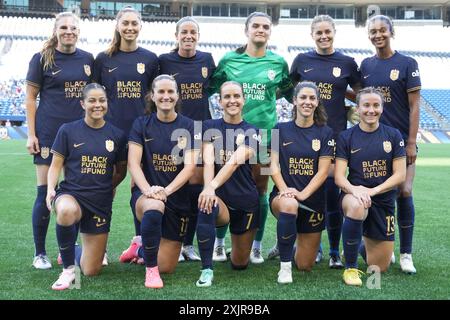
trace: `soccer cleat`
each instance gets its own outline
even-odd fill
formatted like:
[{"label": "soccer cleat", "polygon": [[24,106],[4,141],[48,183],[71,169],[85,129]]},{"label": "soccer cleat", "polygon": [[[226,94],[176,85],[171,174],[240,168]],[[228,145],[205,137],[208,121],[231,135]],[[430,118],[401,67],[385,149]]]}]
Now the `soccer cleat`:
[{"label": "soccer cleat", "polygon": [[52,265],[49,259],[46,255],[40,254],[34,257],[32,266],[37,269],[39,269],[43,270],[52,268]]},{"label": "soccer cleat", "polygon": [[318,250],[320,251],[318,251],[316,256],[315,263],[317,264],[321,262],[323,258],[323,253],[321,249]]},{"label": "soccer cleat", "polygon": [[280,255],[279,250],[277,243],[269,250],[268,255],[268,260],[274,259]]},{"label": "soccer cleat", "polygon": [[163,282],[160,276],[158,266],[156,266],[151,268],[147,267],[146,270],[145,283],[145,287],[158,289],[163,287]]},{"label": "soccer cleat", "polygon": [[340,269],[344,268],[344,266],[339,255],[330,255],[329,264],[329,268],[334,269]]},{"label": "soccer cleat", "polygon": [[256,264],[260,264],[264,262],[264,260],[261,254],[261,250],[258,248],[252,248],[250,255],[250,259],[251,263]]},{"label": "soccer cleat", "polygon": [[52,286],[53,291],[54,290],[64,290],[69,288],[75,280],[75,270],[74,266],[69,268],[65,269],[64,268],[58,279]]},{"label": "soccer cleat", "polygon": [[186,261],[184,256],[182,250],[181,250],[179,255],[178,262],[182,262]]},{"label": "soccer cleat", "polygon": [[225,250],[225,246],[217,246],[214,248],[213,255],[213,261],[220,262],[224,262],[228,259],[227,258]]},{"label": "soccer cleat", "polygon": [[414,274],[417,272],[415,267],[414,266],[411,254],[408,254],[404,253],[406,254],[400,254],[400,265],[402,272],[406,273],[407,274]]},{"label": "soccer cleat", "polygon": [[119,258],[119,261],[123,263],[130,262],[134,260],[135,258],[139,258],[137,254],[138,249],[142,246],[141,236],[134,236],[132,240],[130,245],[129,248],[122,252],[122,253]]},{"label": "soccer cleat", "polygon": [[193,245],[192,245],[183,246],[183,247],[181,251],[186,261],[201,261],[201,259],[197,253],[196,252]]},{"label": "soccer cleat", "polygon": [[102,266],[108,266],[109,262],[108,261],[108,256],[106,251],[103,257],[102,264]]},{"label": "soccer cleat", "polygon": [[361,276],[365,273],[355,268],[349,268],[345,270],[343,274],[343,280],[345,284],[352,286],[362,286],[362,283]]},{"label": "soccer cleat", "polygon": [[395,264],[396,260],[395,254],[393,251],[390,262],[392,264],[390,265]]},{"label": "soccer cleat", "polygon": [[284,265],[280,266],[280,269],[278,273],[278,277],[277,282],[280,284],[284,284],[291,283],[293,282],[292,275],[292,267],[290,263],[288,265]]},{"label": "soccer cleat", "polygon": [[214,279],[213,270],[208,268],[206,269],[201,270],[201,275],[198,281],[196,282],[196,286],[199,287],[208,287],[212,285],[213,277]]},{"label": "soccer cleat", "polygon": [[62,258],[60,253],[59,252],[57,259],[57,263],[58,265],[62,265],[63,263]]}]

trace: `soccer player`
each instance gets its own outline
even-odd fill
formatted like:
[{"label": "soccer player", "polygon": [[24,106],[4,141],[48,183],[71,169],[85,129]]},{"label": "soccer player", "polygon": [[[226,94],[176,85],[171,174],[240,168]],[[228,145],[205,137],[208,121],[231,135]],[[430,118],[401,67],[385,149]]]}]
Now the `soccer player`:
[{"label": "soccer player", "polygon": [[[175,49],[169,53],[160,55],[159,59],[160,65],[160,74],[172,74],[177,82],[180,95],[181,105],[181,114],[190,118],[196,121],[203,121],[210,118],[209,111],[207,88],[211,77],[216,67],[212,55],[208,53],[197,50],[197,46],[200,36],[200,31],[198,23],[194,18],[187,16],[179,20],[176,25],[176,30],[175,34],[177,45]],[[202,168],[197,166],[194,176],[190,179],[189,184],[191,203],[191,214],[187,231],[180,256],[180,261],[198,261],[200,258],[195,251],[193,245],[193,240],[197,223],[198,203],[198,197],[203,187]]]},{"label": "soccer player", "polygon": [[[396,187],[405,182],[406,172],[406,162],[404,142],[402,136],[398,130],[380,123],[380,118],[383,112],[383,95],[371,86],[360,91],[356,97],[357,109],[360,119],[360,123],[352,128],[342,132],[338,137],[336,150],[335,181],[342,191],[341,198],[342,209],[345,216],[343,228],[343,239],[345,262],[345,270],[343,276],[345,284],[353,286],[362,286],[360,277],[362,273],[358,268],[357,260],[359,247],[363,235],[366,249],[366,261],[369,266],[376,265],[381,272],[385,272],[389,267],[394,245],[395,220],[394,215],[395,207]],[[349,167],[348,177],[345,175]]]},{"label": "soccer player", "polygon": [[327,117],[325,110],[319,98],[321,90],[312,82],[304,81],[295,86],[293,100],[295,108],[294,120],[286,123],[281,123],[276,126],[279,138],[272,137],[271,160],[271,169],[274,186],[270,199],[272,212],[277,219],[277,238],[280,255],[280,270],[278,274],[278,283],[292,283],[291,263],[293,247],[297,238],[297,244],[295,262],[298,269],[310,271],[314,265],[322,231],[325,227],[325,190],[324,186],[334,154],[334,147],[333,130],[326,125]]},{"label": "soccer player", "polygon": [[151,114],[136,119],[130,132],[129,139],[128,166],[136,185],[133,189],[133,198],[137,217],[141,224],[141,232],[142,242],[133,241],[128,249],[123,253],[121,258],[123,262],[142,257],[146,266],[145,286],[149,288],[163,288],[163,282],[159,273],[171,273],[175,270],[183,241],[189,221],[190,201],[187,183],[194,173],[196,165],[195,159],[199,154],[199,149],[194,151],[194,138],[201,144],[201,129],[194,135],[194,121],[177,113],[179,98],[178,86],[174,78],[169,75],[159,75],[153,82],[150,95],[150,106]]},{"label": "soccer player", "polygon": [[213,279],[213,263],[212,263],[216,225],[220,226],[230,223],[232,249],[231,254],[231,265],[234,270],[242,270],[247,268],[252,245],[260,220],[258,208],[258,194],[249,159],[255,155],[259,139],[257,129],[242,119],[242,111],[245,100],[242,85],[234,81],[227,81],[220,88],[220,103],[224,112],[223,119],[208,120],[204,122],[203,139],[204,180],[205,186],[198,199],[199,212],[197,230],[197,239],[202,262],[202,270],[200,278],[195,284],[199,287],[211,286]]},{"label": "soccer player", "polygon": [[384,96],[384,109],[380,122],[398,129],[406,143],[407,165],[407,172],[406,181],[400,185],[397,201],[397,217],[399,226],[400,244],[400,265],[403,272],[410,274],[416,273],[412,258],[412,248],[415,213],[412,192],[413,182],[415,174],[417,150],[416,140],[419,123],[419,105],[421,84],[417,61],[412,58],[402,55],[391,48],[390,41],[394,34],[393,20],[385,16],[379,15],[371,18],[368,22],[368,30],[369,38],[376,50],[376,56],[364,59],[361,65],[361,80],[363,86],[373,86],[381,90]]},{"label": "soccer player", "polygon": [[[307,80],[315,82],[319,88],[320,98],[325,108],[328,118],[327,125],[333,129],[335,140],[339,133],[347,128],[347,112],[345,106],[345,94],[349,85],[356,91],[359,89],[360,76],[357,65],[353,58],[336,51],[333,44],[336,33],[334,20],[329,15],[317,15],[311,23],[311,34],[316,46],[314,51],[299,54],[294,60],[290,71],[290,75],[294,83]],[[330,247],[329,256],[329,268],[344,268],[339,253],[339,247],[343,218],[338,205],[339,190],[335,184],[333,174],[335,165],[332,165],[326,182],[326,223]],[[318,252],[317,263],[321,260],[322,252]],[[275,256],[272,249],[268,256]]]},{"label": "soccer player", "polygon": [[[233,80],[242,84],[246,98],[246,102],[243,109],[243,116],[244,120],[260,129],[265,129],[266,133],[262,132],[262,148],[267,148],[270,138],[270,131],[275,125],[277,120],[276,109],[276,99],[278,93],[290,98],[292,97],[292,85],[288,73],[288,66],[285,60],[280,56],[267,49],[272,27],[272,20],[266,13],[254,12],[247,17],[245,25],[245,33],[248,40],[246,45],[232,52],[227,53],[220,61],[211,83],[212,92],[218,92],[221,85],[226,81]],[[267,191],[269,174],[263,175],[261,165],[254,165],[253,169],[259,196],[259,206],[261,221],[260,226],[255,238],[250,258],[252,263],[264,263],[261,253],[261,246],[268,209],[268,202]],[[214,254],[214,261],[226,261],[224,242],[227,226],[218,230]],[[267,168],[269,160],[265,151],[261,151],[258,155],[261,164]]]},{"label": "soccer player", "polygon": [[[91,72],[93,65],[93,55],[77,48],[77,41],[80,33],[78,17],[69,12],[63,12],[56,16],[52,35],[44,44],[43,49],[32,57],[26,78],[27,83],[26,90],[26,100],[28,131],[27,148],[29,153],[33,155],[36,167],[37,187],[37,196],[34,203],[32,214],[33,235],[35,246],[35,256],[33,262],[33,266],[38,269],[48,269],[52,267],[51,263],[46,254],[45,242],[50,218],[50,213],[45,202],[47,190],[47,175],[52,159],[51,148],[58,130],[62,124],[83,118],[83,110],[80,104],[83,87],[91,81]],[[36,104],[38,94],[40,98],[38,109]]]},{"label": "soccer player", "polygon": [[[51,287],[55,290],[63,290],[69,288],[75,278],[75,260],[77,260],[83,273],[88,276],[97,275],[101,270],[109,232],[112,212],[113,190],[123,179],[126,174],[126,137],[122,131],[104,120],[107,109],[107,101],[106,92],[100,84],[92,83],[84,87],[81,105],[85,112],[84,118],[61,126],[56,137],[51,151],[53,155],[52,162],[48,172],[48,182],[46,202],[49,211],[54,204],[56,215],[56,234],[59,248],[64,268],[58,279]],[[83,248],[79,262],[80,255],[75,259],[75,244],[77,236],[76,224],[79,223]],[[64,179],[55,192],[61,170],[64,166]]]},{"label": "soccer player", "polygon": [[[116,24],[112,41],[107,50],[98,54],[94,64],[94,73],[93,80],[105,86],[108,97],[109,107],[109,111],[107,115],[107,120],[122,130],[128,135],[134,120],[138,117],[144,115],[145,103],[145,97],[149,90],[153,80],[158,74],[159,66],[157,56],[148,50],[138,46],[137,39],[142,27],[142,21],[140,13],[132,7],[124,7],[117,13],[116,20]],[[140,226],[135,215],[134,208],[132,208],[136,236],[140,235]],[[134,200],[130,199],[130,206]],[[134,185],[133,180],[131,185]]]}]

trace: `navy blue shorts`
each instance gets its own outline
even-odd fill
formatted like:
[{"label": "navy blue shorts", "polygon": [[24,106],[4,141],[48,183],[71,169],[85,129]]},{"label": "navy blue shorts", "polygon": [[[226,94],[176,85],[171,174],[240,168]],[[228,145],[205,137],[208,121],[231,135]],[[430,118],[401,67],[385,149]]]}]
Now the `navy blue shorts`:
[{"label": "navy blue shorts", "polygon": [[[162,220],[162,238],[174,241],[183,242],[184,238],[186,234],[189,221],[190,212],[179,212],[171,208],[166,205]],[[139,198],[142,194],[139,188],[136,186],[132,188],[132,192],[131,205],[135,208],[136,203]]]},{"label": "navy blue shorts", "polygon": [[[296,225],[297,233],[313,233],[322,232],[325,228],[326,224],[325,222],[325,218],[324,214],[316,211],[313,212],[309,210],[299,207],[297,213]],[[269,205],[273,200],[278,195],[272,192],[269,198]],[[272,210],[271,204],[270,208]]]},{"label": "navy blue shorts", "polygon": [[50,166],[52,159],[53,155],[50,151],[53,144],[54,140],[48,139],[44,139],[38,138],[39,140],[40,153],[36,154],[33,155],[33,163],[36,165],[46,165]]},{"label": "navy blue shorts", "polygon": [[258,206],[250,210],[244,210],[236,209],[228,207],[230,219],[230,231],[232,234],[239,235],[243,234],[249,230],[257,229],[260,225],[260,219],[259,206]]},{"label": "navy blue shorts", "polygon": [[101,212],[95,208],[89,203],[85,201],[81,198],[69,192],[63,191],[57,191],[57,194],[54,200],[54,203],[59,196],[66,194],[70,195],[75,198],[81,209],[82,217],[79,223],[80,225],[80,232],[88,234],[101,234],[110,232],[110,227],[111,223],[112,215],[111,213]]}]

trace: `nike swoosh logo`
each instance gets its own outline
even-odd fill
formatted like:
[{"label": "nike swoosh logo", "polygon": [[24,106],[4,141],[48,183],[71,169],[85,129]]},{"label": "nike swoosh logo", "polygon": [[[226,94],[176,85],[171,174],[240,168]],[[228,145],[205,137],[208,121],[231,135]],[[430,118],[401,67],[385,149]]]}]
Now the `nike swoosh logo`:
[{"label": "nike swoosh logo", "polygon": [[152,246],[154,247],[145,247],[146,250],[151,250],[157,248],[157,246]]},{"label": "nike swoosh logo", "polygon": [[367,76],[363,76],[364,79],[368,78],[370,75],[365,75]]},{"label": "nike swoosh logo", "polygon": [[59,70],[51,73],[53,74],[51,75],[55,75],[62,71],[63,70]]},{"label": "nike swoosh logo", "polygon": [[198,242],[201,243],[205,243],[210,240],[208,239],[210,238],[204,240],[200,240],[199,238]]},{"label": "nike swoosh logo", "polygon": [[110,73],[117,69],[119,67],[116,67],[112,69],[108,69],[109,74]]},{"label": "nike swoosh logo", "polygon": [[305,69],[304,72],[306,73],[311,71],[315,68],[311,68],[309,69]]},{"label": "nike swoosh logo", "polygon": [[104,223],[96,223],[96,227],[100,227],[106,224],[106,222]]},{"label": "nike swoosh logo", "polygon": [[282,239],[286,240],[289,239],[295,235],[293,234],[292,234],[286,237],[284,236],[282,236]]},{"label": "nike swoosh logo", "polygon": [[317,222],[319,223],[313,223],[311,224],[313,228],[314,227],[319,225],[323,222]]},{"label": "nike swoosh logo", "polygon": [[172,74],[171,76],[175,78],[179,73],[174,73],[176,74]]},{"label": "nike swoosh logo", "polygon": [[287,143],[283,143],[283,147],[286,146],[287,146],[293,143],[294,142],[285,142]]},{"label": "nike swoosh logo", "polygon": [[351,149],[351,154],[353,154],[361,150],[363,148],[360,148],[356,149]]},{"label": "nike swoosh logo", "polygon": [[354,245],[358,244],[358,241],[347,241],[347,245]]},{"label": "nike swoosh logo", "polygon": [[75,148],[77,148],[85,144],[84,141],[83,143],[75,144],[72,146]]},{"label": "nike swoosh logo", "polygon": [[145,142],[149,142],[153,140],[154,140],[154,138],[150,138],[148,139],[144,139]]},{"label": "nike swoosh logo", "polygon": [[394,235],[394,233],[388,233],[385,235],[389,236]]}]

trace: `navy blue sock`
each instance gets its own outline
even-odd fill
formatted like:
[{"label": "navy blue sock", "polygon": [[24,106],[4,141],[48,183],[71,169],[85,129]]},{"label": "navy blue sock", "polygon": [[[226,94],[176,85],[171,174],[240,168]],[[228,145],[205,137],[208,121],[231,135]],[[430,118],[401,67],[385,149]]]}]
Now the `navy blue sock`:
[{"label": "navy blue sock", "polygon": [[146,267],[153,267],[157,266],[157,258],[162,231],[162,219],[163,215],[160,211],[156,210],[149,210],[144,213],[141,224],[141,231],[142,243],[144,259]]},{"label": "navy blue sock", "polygon": [[203,186],[199,184],[189,184],[191,207],[191,215],[190,215],[186,234],[183,241],[183,245],[187,246],[192,245],[197,226],[198,212],[198,199],[201,192],[203,188]]},{"label": "navy blue sock", "polygon": [[75,263],[77,266],[81,266],[81,261],[82,249],[80,245],[76,244],[75,247]]},{"label": "navy blue sock", "polygon": [[296,215],[280,212],[279,217],[277,223],[277,236],[278,246],[280,254],[280,262],[287,262],[291,261],[294,243],[295,243],[297,231],[296,228]]},{"label": "navy blue sock", "polygon": [[76,234],[76,230],[75,225],[67,226],[63,226],[56,223],[56,235],[60,253],[63,263],[64,268],[67,268],[75,264],[75,244],[77,235]]},{"label": "navy blue sock", "polygon": [[415,215],[415,210],[413,200],[413,196],[409,197],[399,197],[397,200],[397,217],[399,226],[400,246],[400,253],[406,253],[410,254],[412,251],[413,234]]},{"label": "navy blue sock", "polygon": [[136,193],[133,192],[133,189],[132,189],[130,201],[130,207],[133,215],[133,219],[135,228],[135,234],[136,236],[141,235],[141,222],[137,219],[136,215],[135,206],[136,208],[136,203],[138,199],[139,198],[135,196],[138,195],[140,196],[140,194]]},{"label": "navy blue sock", "polygon": [[216,235],[215,224],[219,209],[218,207],[214,207],[211,214],[207,214],[200,211],[198,213],[197,237],[199,252],[201,258],[202,264],[202,269],[213,268],[213,263],[212,259],[214,247],[215,237]]},{"label": "navy blue sock", "polygon": [[32,211],[32,218],[33,234],[35,246],[35,255],[46,254],[45,244],[48,227],[50,219],[50,213],[46,205],[47,185],[42,185],[37,187],[37,194]]},{"label": "navy blue sock", "polygon": [[342,230],[343,219],[343,215],[339,207],[339,188],[335,185],[334,178],[330,177],[326,181],[326,202],[327,206],[326,211],[326,224],[330,247],[330,255],[339,255],[339,244],[341,236]]},{"label": "navy blue sock", "polygon": [[355,220],[351,218],[347,217],[344,219],[343,230],[343,239],[345,262],[345,268],[357,268],[358,266],[357,260],[358,256],[358,252],[362,238],[362,232],[363,220]]},{"label": "navy blue sock", "polygon": [[365,246],[364,241],[361,241],[359,249],[359,253],[365,262],[367,263],[367,257],[366,250]]}]

